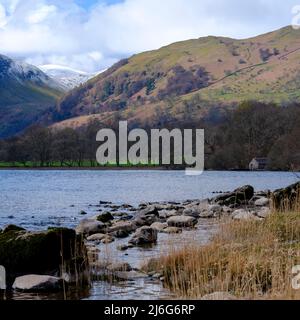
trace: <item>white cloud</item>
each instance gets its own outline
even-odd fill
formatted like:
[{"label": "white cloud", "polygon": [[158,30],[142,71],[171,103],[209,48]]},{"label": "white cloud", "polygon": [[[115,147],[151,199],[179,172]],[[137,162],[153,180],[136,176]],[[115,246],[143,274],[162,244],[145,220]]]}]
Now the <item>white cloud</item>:
[{"label": "white cloud", "polygon": [[141,51],[153,49],[176,41],[208,35],[221,35],[242,38],[265,32],[290,24],[292,20],[291,9],[296,2],[292,0],[246,0],[242,1],[236,0],[128,0],[111,5],[105,4],[101,0],[89,9],[82,8],[73,0],[0,0],[0,35],[1,53],[13,56],[23,57],[29,62],[36,64],[62,64],[87,71],[95,71],[106,67],[121,58]]},{"label": "white cloud", "polygon": [[7,22],[6,17],[6,12],[4,6],[0,4],[0,28],[4,27],[5,26]]},{"label": "white cloud", "polygon": [[46,20],[49,15],[55,13],[57,9],[57,7],[53,5],[45,5],[41,6],[32,12],[27,16],[27,22],[30,24],[34,24],[41,23]]},{"label": "white cloud", "polygon": [[102,53],[98,51],[94,51],[89,53],[88,52],[88,56],[92,58],[93,60],[97,61],[101,61],[101,60],[103,57]]}]

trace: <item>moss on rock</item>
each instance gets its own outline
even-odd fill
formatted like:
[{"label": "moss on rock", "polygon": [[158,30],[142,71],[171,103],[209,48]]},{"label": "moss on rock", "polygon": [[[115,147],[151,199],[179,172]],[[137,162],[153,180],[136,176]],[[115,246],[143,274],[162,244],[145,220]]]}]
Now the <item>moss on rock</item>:
[{"label": "moss on rock", "polygon": [[25,230],[19,230],[16,228],[10,228],[0,234],[0,265],[3,265],[6,269],[9,286],[16,277],[29,274],[42,274],[47,275],[60,276],[64,273],[68,273],[73,281],[78,280],[87,280],[86,276],[88,269],[87,255],[85,246],[81,237],[76,235],[75,230],[60,228],[52,228],[42,232],[29,232]]}]

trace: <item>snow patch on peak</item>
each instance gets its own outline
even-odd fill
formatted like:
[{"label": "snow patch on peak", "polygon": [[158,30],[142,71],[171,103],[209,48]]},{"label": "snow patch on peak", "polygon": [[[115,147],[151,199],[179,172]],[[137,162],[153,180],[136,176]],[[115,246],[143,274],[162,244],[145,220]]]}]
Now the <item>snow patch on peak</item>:
[{"label": "snow patch on peak", "polygon": [[50,71],[56,72],[60,71],[65,72],[75,73],[77,74],[88,75],[88,73],[83,71],[78,70],[65,66],[53,64],[49,64],[45,65],[38,66],[42,71],[47,72],[52,72]]},{"label": "snow patch on peak", "polygon": [[65,89],[66,91],[71,90],[83,84],[92,78],[99,74],[103,72],[103,71],[95,73],[88,73],[84,71],[77,70],[66,66],[51,64],[47,64],[49,65],[42,65],[38,67],[49,76],[61,84]]}]

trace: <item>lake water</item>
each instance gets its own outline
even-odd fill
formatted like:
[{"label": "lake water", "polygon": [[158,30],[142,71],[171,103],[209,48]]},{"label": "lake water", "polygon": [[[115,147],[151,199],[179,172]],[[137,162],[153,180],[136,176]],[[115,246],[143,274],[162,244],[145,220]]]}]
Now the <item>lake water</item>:
[{"label": "lake water", "polygon": [[[30,230],[39,230],[46,229],[50,226],[58,226],[75,227],[81,219],[95,215],[99,209],[99,201],[107,201],[117,204],[129,204],[135,206],[143,202],[168,201],[183,201],[189,199],[203,199],[214,196],[214,192],[231,191],[238,187],[248,184],[253,185],[256,190],[272,190],[286,186],[299,180],[296,174],[287,172],[206,172],[199,176],[186,176],[184,171],[42,171],[0,171],[0,228],[11,223],[19,225]],[[168,235],[159,233],[157,245],[149,248],[133,248],[124,253],[116,249],[118,245],[127,243],[129,239],[118,239],[107,246],[99,245],[100,259],[115,262],[123,261],[138,269],[150,258],[167,253],[174,249],[178,249],[188,244],[195,243],[202,245],[206,244],[217,230],[219,225],[219,221],[203,220],[199,222],[195,230],[184,230],[182,234]],[[72,293],[70,299],[111,300],[122,299],[126,300],[143,299],[151,300],[173,298],[172,294],[164,288],[159,280],[154,280],[146,276],[132,281],[125,281],[111,284],[107,282],[99,281],[94,282],[92,288],[83,292]],[[58,295],[35,295],[14,293],[9,299],[63,299]],[[83,217],[79,214],[82,209],[89,214]]]},{"label": "lake water", "polygon": [[246,184],[252,184],[256,190],[274,189],[286,186],[299,180],[295,173],[285,172],[206,172],[199,176],[186,176],[183,171],[63,171],[0,171],[0,228],[9,223],[14,223],[29,229],[43,229],[49,226],[65,226],[74,227],[82,217],[78,214],[82,210],[93,216],[97,211],[95,205],[102,201],[110,201],[116,204],[128,203],[135,206],[142,202],[163,201],[178,201],[190,199],[203,199],[212,196],[215,191],[229,191]]}]

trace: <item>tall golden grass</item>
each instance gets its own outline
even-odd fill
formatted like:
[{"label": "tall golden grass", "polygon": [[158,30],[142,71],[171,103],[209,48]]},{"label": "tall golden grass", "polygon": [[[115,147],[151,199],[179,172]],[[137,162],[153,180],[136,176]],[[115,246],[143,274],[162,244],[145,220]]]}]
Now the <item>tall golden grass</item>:
[{"label": "tall golden grass", "polygon": [[212,240],[210,244],[203,247],[192,244],[178,251],[173,250],[166,256],[162,256],[148,267],[163,272],[165,279],[165,285],[173,291],[179,298],[186,298],[197,299],[207,294],[220,291],[232,294],[242,299],[300,299],[300,292],[292,289],[292,281],[293,277],[292,270],[293,266],[300,265],[300,205],[292,212],[274,212],[263,221],[223,221],[220,226],[220,231]]}]

